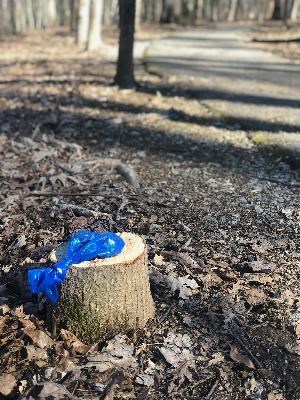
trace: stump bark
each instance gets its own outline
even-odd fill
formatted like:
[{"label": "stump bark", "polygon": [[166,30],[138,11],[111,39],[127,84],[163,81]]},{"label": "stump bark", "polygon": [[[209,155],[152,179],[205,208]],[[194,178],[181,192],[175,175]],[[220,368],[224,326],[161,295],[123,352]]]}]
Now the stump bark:
[{"label": "stump bark", "polygon": [[[144,327],[146,323],[154,314],[154,305],[150,290],[147,262],[147,250],[145,241],[137,235],[129,233],[119,234],[125,242],[125,246],[120,254],[114,257],[103,259],[97,259],[72,265],[68,272],[66,282],[61,286],[59,302],[51,311],[58,321],[58,325],[69,330],[86,343],[91,343],[104,340],[117,334]],[[56,257],[59,261],[63,256],[63,252],[57,251]]]}]

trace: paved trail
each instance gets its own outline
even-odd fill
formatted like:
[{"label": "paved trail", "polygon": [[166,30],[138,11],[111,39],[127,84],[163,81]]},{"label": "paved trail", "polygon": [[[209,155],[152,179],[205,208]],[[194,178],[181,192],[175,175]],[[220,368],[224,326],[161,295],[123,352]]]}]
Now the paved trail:
[{"label": "paved trail", "polygon": [[147,52],[148,61],[153,66],[161,73],[181,75],[192,75],[204,77],[221,77],[239,79],[247,81],[256,81],[267,82],[289,87],[300,87],[300,64],[296,64],[286,59],[268,52],[254,48],[251,43],[247,42],[241,38],[241,29],[229,28],[212,28],[202,30],[181,32],[160,40],[154,41]]},{"label": "paved trail", "polygon": [[190,78],[186,85],[190,95],[208,107],[215,116],[223,119],[232,122],[236,129],[242,130],[257,143],[269,146],[278,145],[285,150],[300,153],[300,64],[254,47],[244,34],[247,28],[210,28],[179,32],[162,39],[153,41],[147,50],[145,60],[148,70],[169,77]]}]

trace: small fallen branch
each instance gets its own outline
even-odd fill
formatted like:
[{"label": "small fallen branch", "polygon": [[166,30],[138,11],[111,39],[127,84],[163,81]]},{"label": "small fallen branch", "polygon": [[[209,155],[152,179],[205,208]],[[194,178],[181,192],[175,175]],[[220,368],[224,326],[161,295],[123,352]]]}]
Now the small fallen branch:
[{"label": "small fallen branch", "polygon": [[260,38],[256,37],[252,38],[252,42],[261,43],[285,43],[300,42],[300,37],[298,34],[297,36],[285,37],[280,37],[274,38],[276,37],[270,38]]},{"label": "small fallen branch", "polygon": [[126,181],[134,188],[138,188],[140,186],[139,184],[139,180],[136,172],[133,168],[132,166],[125,165],[124,163],[118,162],[114,167],[117,172],[122,176],[123,176]]},{"label": "small fallen branch", "polygon": [[216,389],[220,382],[220,377],[217,377],[214,383],[209,392],[205,398],[205,400],[210,400],[214,393]]},{"label": "small fallen branch", "polygon": [[260,177],[255,175],[251,175],[253,178],[264,181],[268,181],[272,183],[275,183],[290,187],[300,187],[300,182],[289,182],[278,180],[274,178],[264,177]]},{"label": "small fallen branch", "polygon": [[106,216],[110,216],[110,214],[98,212],[87,208],[83,206],[61,202],[59,205],[60,209],[64,212],[65,212],[71,209],[72,210],[79,216],[89,217],[91,216],[95,218],[97,218],[105,215]]},{"label": "small fallen branch", "polygon": [[85,163],[93,165],[95,166],[91,169],[93,173],[99,166],[107,166],[112,168],[116,170],[133,188],[137,188],[140,187],[138,176],[136,172],[133,167],[124,163],[117,159],[113,159],[105,158],[107,159],[95,160],[90,160]]},{"label": "small fallen branch", "polygon": [[234,328],[234,323],[230,330],[230,331],[231,334],[234,338],[248,354],[253,361],[256,366],[261,369],[263,368],[261,363],[260,362],[242,340],[235,331]]},{"label": "small fallen branch", "polygon": [[112,195],[111,193],[91,192],[52,192],[36,191],[34,192],[28,193],[27,196],[29,197],[33,196],[34,197],[54,197],[58,196],[71,197],[90,197],[94,196],[105,197],[111,197]]}]

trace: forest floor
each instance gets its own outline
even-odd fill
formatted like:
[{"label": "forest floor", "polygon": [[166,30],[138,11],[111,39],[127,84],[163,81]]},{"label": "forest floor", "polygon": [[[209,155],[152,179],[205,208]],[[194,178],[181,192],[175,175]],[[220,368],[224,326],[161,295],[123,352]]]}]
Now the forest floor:
[{"label": "forest floor", "polygon": [[[235,94],[231,77],[222,79],[170,74],[147,74],[140,62],[135,70],[139,89],[120,91],[111,84],[116,68],[108,50],[87,54],[79,51],[73,44],[73,39],[62,31],[35,34],[0,42],[0,114],[1,216],[0,357],[0,394],[11,398],[44,399],[51,395],[55,399],[204,399],[295,400],[300,398],[300,343],[299,225],[300,219],[299,196],[300,185],[298,153],[265,139],[273,135],[296,138],[300,131],[300,125],[295,111],[300,104],[296,89],[260,82],[251,93],[252,85],[235,81]],[[62,329],[54,339],[46,329],[43,320],[42,299],[30,296],[26,287],[26,270],[34,264],[48,264],[50,251],[79,229],[130,231],[144,235],[148,245],[151,286],[157,314],[144,330],[117,337],[108,342],[88,347]],[[123,177],[113,166],[123,164]]]}]

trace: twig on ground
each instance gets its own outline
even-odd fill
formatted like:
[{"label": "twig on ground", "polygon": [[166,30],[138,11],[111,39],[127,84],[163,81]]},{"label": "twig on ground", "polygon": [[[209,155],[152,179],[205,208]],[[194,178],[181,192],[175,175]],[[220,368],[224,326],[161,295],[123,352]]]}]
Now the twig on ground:
[{"label": "twig on ground", "polygon": [[205,398],[205,400],[209,400],[212,396],[216,389],[220,381],[220,377],[217,377],[214,383],[209,392]]},{"label": "twig on ground", "polygon": [[134,188],[138,188],[140,186],[139,183],[138,177],[136,172],[133,168],[133,167],[120,162],[121,163],[116,164],[114,168],[119,174],[123,176],[126,181]]},{"label": "twig on ground", "polygon": [[118,220],[120,216],[120,214],[121,212],[128,203],[128,199],[124,196],[122,196],[122,198],[120,206],[119,206],[117,211],[116,218]]},{"label": "twig on ground", "polygon": [[117,171],[133,188],[137,188],[140,186],[138,176],[136,172],[133,167],[124,163],[117,159],[113,159],[105,158],[106,159],[96,160],[90,160],[85,163],[88,164],[95,164],[93,168],[92,167],[92,172],[93,172],[100,166],[109,166]]},{"label": "twig on ground", "polygon": [[236,339],[236,340],[243,348],[249,355],[255,363],[256,364],[258,368],[263,369],[262,365],[252,352],[240,338],[234,330],[232,327],[230,330],[231,335]]},{"label": "twig on ground", "polygon": [[55,166],[59,168],[63,171],[69,174],[73,175],[74,173],[75,172],[71,170],[71,169],[55,160],[51,160],[51,163],[55,165]]},{"label": "twig on ground", "polygon": [[111,193],[90,192],[50,192],[37,191],[26,194],[27,197],[32,197],[30,196],[37,197],[54,197],[58,196],[73,197],[90,197],[94,196],[105,197],[111,197]]},{"label": "twig on ground", "polygon": [[114,398],[114,393],[117,385],[121,383],[123,381],[124,377],[124,372],[118,370],[116,371],[115,371],[112,377],[111,381],[108,385],[105,391],[103,400],[113,400]]},{"label": "twig on ground", "polygon": [[83,206],[61,202],[59,205],[62,211],[67,211],[70,209],[76,212],[77,215],[80,216],[90,217],[91,216],[97,218],[104,215],[108,215],[110,214],[98,212],[87,208]]},{"label": "twig on ground", "polygon": [[296,36],[287,37],[275,38],[258,38],[256,37],[252,38],[252,42],[263,43],[287,43],[296,42],[300,42],[300,36],[298,35]]},{"label": "twig on ground", "polygon": [[162,251],[161,254],[163,256],[169,257],[174,259],[178,261],[183,267],[186,273],[195,279],[194,274],[189,267],[199,267],[197,263],[188,255],[187,254],[174,251]]},{"label": "twig on ground", "polygon": [[259,180],[268,181],[272,183],[276,183],[284,185],[292,188],[293,187],[300,187],[300,182],[289,182],[278,180],[274,178],[264,177],[260,177],[255,175],[251,175],[252,177],[257,179]]}]

